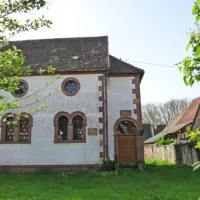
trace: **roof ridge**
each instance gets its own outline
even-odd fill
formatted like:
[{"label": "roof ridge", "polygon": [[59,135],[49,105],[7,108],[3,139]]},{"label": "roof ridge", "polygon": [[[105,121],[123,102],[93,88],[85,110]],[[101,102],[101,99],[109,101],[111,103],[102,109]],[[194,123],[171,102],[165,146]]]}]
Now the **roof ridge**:
[{"label": "roof ridge", "polygon": [[60,37],[56,38],[58,37],[52,38],[47,38],[33,39],[28,39],[22,40],[24,39],[20,40],[10,40],[10,42],[21,42],[36,41],[40,41],[55,40],[70,39],[91,39],[104,38],[108,38],[108,36],[106,35],[102,36],[97,36],[83,37]]}]

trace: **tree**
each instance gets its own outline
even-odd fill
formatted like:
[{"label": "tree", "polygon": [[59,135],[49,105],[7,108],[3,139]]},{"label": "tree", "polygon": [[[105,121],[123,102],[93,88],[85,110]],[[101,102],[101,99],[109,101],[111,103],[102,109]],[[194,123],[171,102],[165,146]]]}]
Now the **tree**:
[{"label": "tree", "polygon": [[191,50],[191,56],[188,56],[182,60],[179,64],[179,69],[183,75],[183,79],[186,85],[192,86],[195,82],[199,82],[200,80],[200,28],[199,24],[200,18],[200,0],[196,0],[192,9],[192,13],[195,17],[196,30],[191,30],[191,28],[188,32],[188,35],[189,41],[186,47],[186,51]]},{"label": "tree", "polygon": [[165,102],[167,103],[159,104],[147,104],[142,106],[142,109],[143,123],[152,124],[168,124],[175,115],[184,111],[187,107],[189,103],[188,99],[172,99],[172,100]]},{"label": "tree", "polygon": [[[7,111],[13,109],[22,108],[26,108],[26,112],[34,113],[50,106],[41,103],[36,109],[28,110],[29,105],[36,104],[47,98],[53,94],[49,93],[50,94],[39,98],[35,98],[34,101],[25,105],[20,105],[20,101],[23,99],[27,99],[30,97],[34,98],[34,95],[40,92],[51,84],[58,79],[58,76],[46,83],[46,85],[39,89],[35,89],[35,92],[32,94],[28,94],[23,98],[19,99],[15,99],[9,102],[6,101],[2,91],[11,92],[19,90],[20,78],[22,76],[28,76],[32,74],[31,66],[26,66],[22,51],[8,42],[14,36],[19,33],[28,31],[33,30],[37,30],[42,27],[49,27],[52,23],[51,21],[42,16],[36,19],[25,19],[20,21],[15,18],[15,14],[22,14],[27,13],[33,11],[39,10],[47,6],[47,0],[2,0],[0,3],[0,114],[3,115]],[[55,68],[52,66],[47,66],[47,68],[41,68],[37,71],[41,74],[45,72],[52,74],[55,72]],[[55,91],[54,94],[59,91]],[[20,115],[20,112],[17,114]]]},{"label": "tree", "polygon": [[142,108],[142,117],[143,123],[148,124],[162,124],[164,123],[162,119],[161,120],[161,115],[158,105],[154,104],[145,104],[147,105],[143,105]]},{"label": "tree", "polygon": [[[183,74],[183,78],[186,85],[192,86],[195,82],[199,82],[200,80],[200,27],[199,23],[200,19],[200,0],[195,0],[194,5],[192,9],[192,13],[195,17],[196,30],[189,30],[188,34],[189,38],[189,41],[186,47],[187,52],[190,48],[191,52],[191,56],[187,56],[183,61],[179,63],[179,69]],[[198,128],[196,131],[191,131],[189,134],[190,141],[196,142],[196,144],[195,148],[200,149],[200,132]],[[194,170],[198,168],[200,168],[200,162],[194,164]]]}]

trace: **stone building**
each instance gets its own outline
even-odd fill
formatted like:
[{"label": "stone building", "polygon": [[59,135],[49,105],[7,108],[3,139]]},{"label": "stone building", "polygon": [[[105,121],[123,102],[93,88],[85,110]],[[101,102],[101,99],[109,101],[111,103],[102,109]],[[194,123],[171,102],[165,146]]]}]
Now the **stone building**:
[{"label": "stone building", "polygon": [[[13,94],[4,92],[7,101],[18,99],[22,108],[10,111],[1,117],[0,165],[0,169],[10,171],[29,171],[48,170],[65,171],[96,168],[101,164],[102,160],[113,160],[115,156],[121,163],[135,163],[138,161],[144,161],[144,154],[142,130],[141,104],[140,93],[140,84],[144,74],[143,70],[129,64],[109,54],[108,37],[104,36],[100,37],[70,38],[15,41],[14,45],[21,49],[25,57],[26,62],[33,70],[32,75],[22,77],[20,84],[20,89]],[[42,101],[42,103],[51,105],[49,109],[45,109],[32,115],[25,113],[15,126],[6,124],[3,119],[12,120],[8,113],[13,113],[13,118],[16,112],[27,112],[22,106],[30,103],[29,109],[37,108],[39,104],[31,104],[37,97],[42,98],[50,92],[53,92],[60,88],[61,90],[60,94],[53,95]],[[46,67],[50,64],[56,68],[56,72],[54,75],[46,74],[39,75],[37,71],[41,67]],[[55,78],[56,74],[60,74],[60,78],[50,85],[29,98],[25,98],[28,93],[33,94],[36,88],[39,90],[51,79]]]}]

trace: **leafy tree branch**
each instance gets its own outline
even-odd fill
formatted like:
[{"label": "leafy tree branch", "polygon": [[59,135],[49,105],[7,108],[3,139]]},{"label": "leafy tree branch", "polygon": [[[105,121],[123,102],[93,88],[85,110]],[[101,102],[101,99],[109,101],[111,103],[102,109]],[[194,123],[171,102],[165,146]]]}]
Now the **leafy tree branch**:
[{"label": "leafy tree branch", "polygon": [[[26,32],[33,30],[37,31],[39,29],[43,27],[49,28],[53,22],[43,16],[38,18],[32,19],[27,18],[19,21],[15,16],[15,14],[24,14],[44,8],[48,5],[46,0],[2,0],[0,3],[0,114],[4,115],[3,114],[9,111],[16,111],[16,109],[23,108],[28,112],[33,113],[40,111],[49,107],[50,105],[43,104],[33,109],[29,109],[30,105],[38,105],[42,101],[50,96],[55,94],[59,92],[58,90],[47,95],[43,96],[41,92],[56,81],[60,77],[57,76],[48,82],[44,86],[39,89],[35,89],[35,93],[29,94],[23,98],[9,101],[5,100],[5,92],[11,93],[19,90],[21,77],[26,76],[30,76],[33,72],[30,66],[25,64],[25,60],[22,51],[8,42],[14,36],[19,33]],[[38,73],[42,75],[43,73],[54,74],[56,69],[51,65],[46,68],[42,68],[38,69]],[[33,97],[39,93],[40,93],[40,99],[36,98],[31,103],[27,103],[30,97],[35,98]],[[20,111],[17,115],[16,119],[20,119]],[[22,101],[24,104],[20,105]]]}]

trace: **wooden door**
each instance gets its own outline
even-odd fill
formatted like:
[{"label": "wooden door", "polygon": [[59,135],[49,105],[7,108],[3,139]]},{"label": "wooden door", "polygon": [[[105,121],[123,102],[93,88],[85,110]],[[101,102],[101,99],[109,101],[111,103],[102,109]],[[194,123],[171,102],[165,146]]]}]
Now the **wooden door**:
[{"label": "wooden door", "polygon": [[136,136],[134,135],[117,135],[117,150],[117,155],[119,162],[124,163],[136,163]]}]

